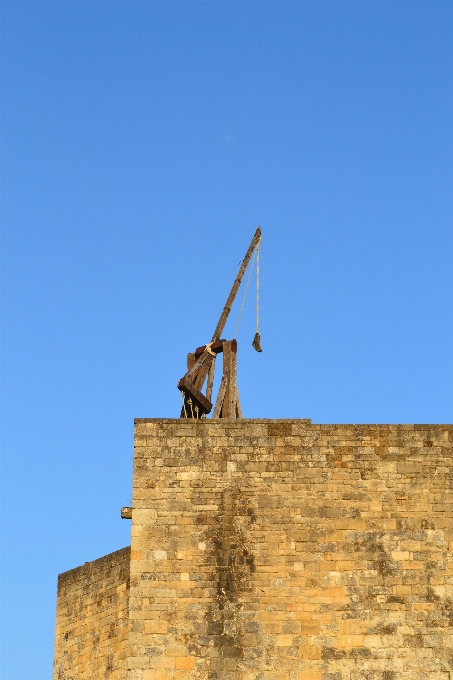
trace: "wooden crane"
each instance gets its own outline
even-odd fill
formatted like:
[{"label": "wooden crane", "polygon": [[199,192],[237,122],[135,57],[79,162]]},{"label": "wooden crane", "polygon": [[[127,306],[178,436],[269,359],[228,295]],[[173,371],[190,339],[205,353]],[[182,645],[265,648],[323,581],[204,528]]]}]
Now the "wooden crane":
[{"label": "wooden crane", "polygon": [[[214,378],[215,362],[216,356],[223,351],[223,373],[212,417],[217,418],[241,418],[242,414],[236,380],[237,354],[237,339],[230,340],[220,339],[243,277],[255,248],[258,250],[261,238],[261,229],[258,227],[248,248],[219,319],[210,343],[196,349],[194,353],[189,353],[187,359],[187,373],[179,381],[177,387],[182,393],[183,403],[180,418],[204,418],[211,412],[213,404],[211,402]],[[261,353],[260,338],[258,328],[252,346]],[[206,392],[201,391],[207,380]]]}]

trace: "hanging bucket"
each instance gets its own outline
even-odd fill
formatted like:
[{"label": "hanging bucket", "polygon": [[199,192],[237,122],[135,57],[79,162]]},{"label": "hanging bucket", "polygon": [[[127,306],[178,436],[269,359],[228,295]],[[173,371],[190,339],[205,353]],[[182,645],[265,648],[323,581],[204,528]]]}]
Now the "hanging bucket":
[{"label": "hanging bucket", "polygon": [[256,332],[252,343],[253,348],[258,352],[262,352],[262,350],[260,342],[260,336],[259,332]]}]

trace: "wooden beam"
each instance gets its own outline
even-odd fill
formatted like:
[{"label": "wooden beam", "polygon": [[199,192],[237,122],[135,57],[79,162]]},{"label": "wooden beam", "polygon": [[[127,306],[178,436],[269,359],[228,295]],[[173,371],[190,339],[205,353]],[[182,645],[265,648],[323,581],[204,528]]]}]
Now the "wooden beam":
[{"label": "wooden beam", "polygon": [[225,377],[222,377],[214,409],[212,418],[215,419],[220,418],[221,413],[225,395],[226,387]]},{"label": "wooden beam", "polygon": [[[218,353],[223,351],[223,346],[224,340],[216,340],[218,341],[212,343],[210,347],[211,351],[212,351],[217,354]],[[194,353],[196,358],[197,358],[205,351],[207,346],[205,345],[197,348]]]},{"label": "wooden beam", "polygon": [[206,398],[211,401],[212,395],[215,367],[215,358],[214,356],[211,364],[209,368],[208,378],[207,385],[206,394]]},{"label": "wooden beam", "polygon": [[233,415],[231,408],[232,370],[232,354],[231,342],[226,341],[224,344],[223,363],[224,361],[223,374],[225,379],[226,389],[221,414],[221,418],[231,418]]},{"label": "wooden beam", "polygon": [[237,385],[236,381],[237,369],[237,351],[233,351],[233,347],[231,347],[232,351],[231,352],[230,375],[229,407],[229,418],[236,418],[237,416],[236,410],[237,402]]},{"label": "wooden beam", "polygon": [[201,418],[202,413],[206,414],[210,412],[212,408],[212,404],[194,385],[186,375],[179,381],[177,386],[183,394],[192,399],[194,406],[198,406],[201,411],[200,416]]},{"label": "wooden beam", "polygon": [[236,397],[236,416],[238,419],[242,419],[242,410],[239,395],[238,391],[237,390]]},{"label": "wooden beam", "polygon": [[187,372],[185,377],[189,378],[189,380],[194,381],[199,369],[201,368],[203,364],[210,355],[207,351],[204,351],[196,360],[193,365],[191,369]]},{"label": "wooden beam", "polygon": [[212,337],[213,341],[218,340],[223,331],[240,285],[248,264],[252,255],[254,249],[260,240],[261,238],[261,230],[259,226],[256,230],[246,254],[242,262],[237,276],[234,282],[216,328]]}]

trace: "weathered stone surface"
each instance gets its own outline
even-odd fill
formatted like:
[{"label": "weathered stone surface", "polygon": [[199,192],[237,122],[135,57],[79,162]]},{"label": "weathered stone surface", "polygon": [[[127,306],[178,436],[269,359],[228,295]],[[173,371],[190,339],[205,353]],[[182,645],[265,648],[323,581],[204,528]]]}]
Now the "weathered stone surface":
[{"label": "weathered stone surface", "polygon": [[90,680],[108,678],[112,680],[124,680],[127,675],[126,663],[128,636],[128,612],[130,557],[130,548],[128,547],[60,575],[58,582],[56,634],[53,680]]},{"label": "weathered stone surface", "polygon": [[[453,680],[453,426],[447,425],[315,425],[306,420],[268,420],[202,421],[142,419],[135,423],[135,444],[127,680],[439,680]],[[61,674],[58,680],[124,677],[96,671],[89,675]]]},{"label": "weathered stone surface", "polygon": [[136,420],[130,620],[144,625],[130,630],[129,677],[144,680],[195,678],[215,680],[291,680],[440,679],[453,678],[452,439],[452,426],[313,425],[308,421],[220,421]]}]

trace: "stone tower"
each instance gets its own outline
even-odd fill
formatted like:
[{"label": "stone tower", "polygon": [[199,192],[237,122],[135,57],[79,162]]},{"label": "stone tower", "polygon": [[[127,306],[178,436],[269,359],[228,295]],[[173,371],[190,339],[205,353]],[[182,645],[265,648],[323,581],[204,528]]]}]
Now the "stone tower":
[{"label": "stone tower", "polygon": [[53,680],[453,680],[453,425],[316,425],[307,420],[234,420],[140,419],[135,421],[135,444],[131,546],[59,576]]}]

